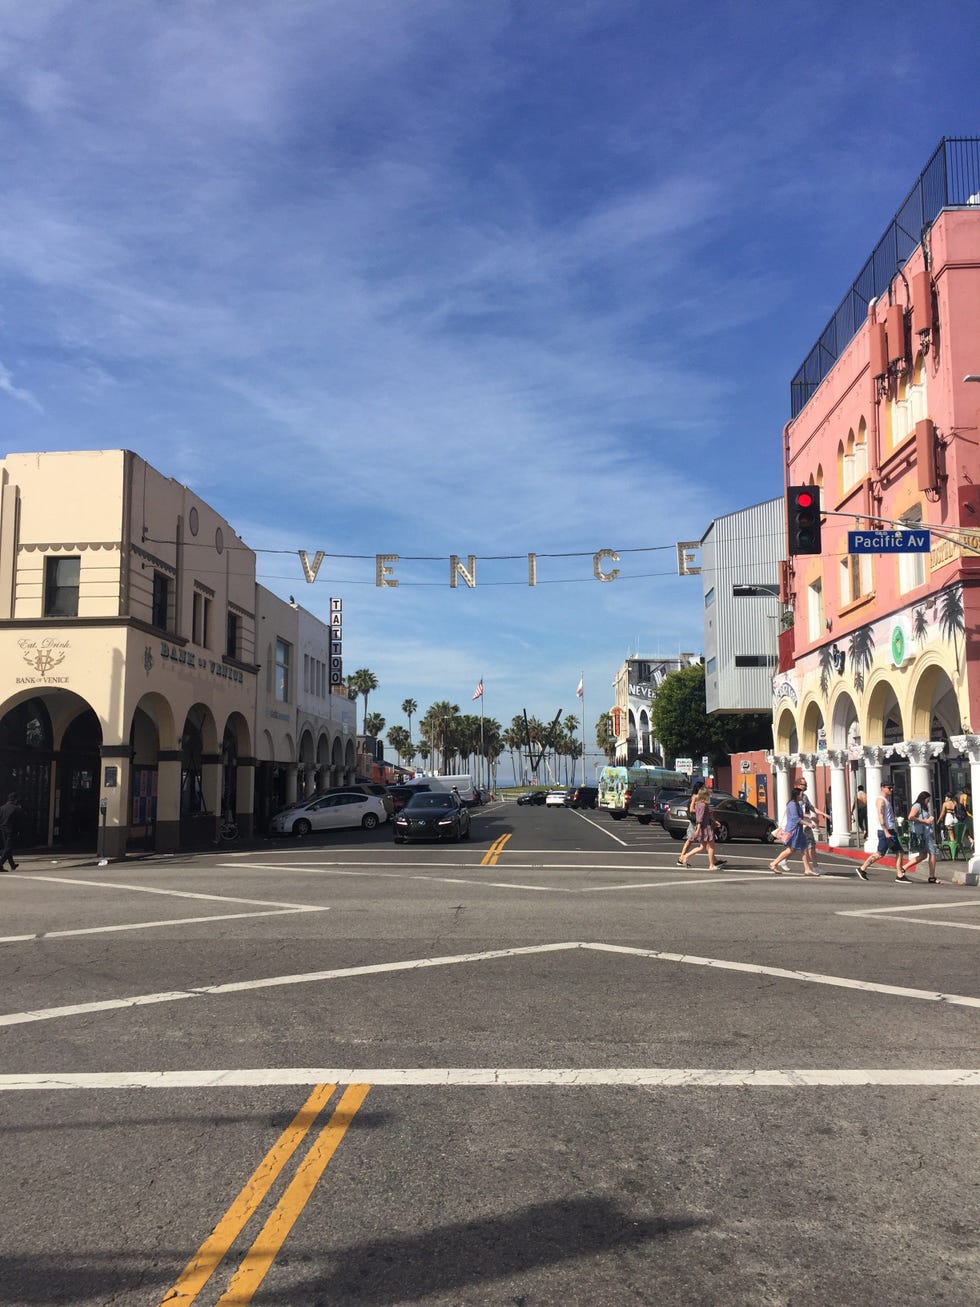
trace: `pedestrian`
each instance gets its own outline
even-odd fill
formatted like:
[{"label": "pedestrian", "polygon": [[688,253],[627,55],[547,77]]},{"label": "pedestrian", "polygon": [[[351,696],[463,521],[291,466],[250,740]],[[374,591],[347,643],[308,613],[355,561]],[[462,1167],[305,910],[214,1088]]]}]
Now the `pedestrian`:
[{"label": "pedestrian", "polygon": [[830,818],[827,813],[815,807],[807,796],[807,783],[804,779],[800,784],[800,805],[802,809],[804,820],[804,832],[806,840],[806,849],[803,854],[804,870],[817,875],[822,874],[819,863],[816,841],[816,824],[815,817],[819,816],[829,823]]},{"label": "pedestrian", "polygon": [[805,791],[804,786],[796,786],[792,790],[783,818],[784,848],[770,864],[770,868],[775,875],[782,875],[782,865],[789,860],[794,852],[800,852],[802,856],[804,875],[818,876],[820,873],[809,868],[808,861],[807,827],[809,819],[805,816],[802,801]]},{"label": "pedestrian", "polygon": [[693,798],[693,817],[698,847],[691,852],[678,858],[677,865],[686,866],[690,858],[701,852],[707,852],[709,861],[708,870],[716,870],[727,863],[723,860],[715,857],[715,836],[714,825],[711,814],[710,791],[703,786]]},{"label": "pedestrian", "polygon": [[10,862],[10,870],[15,871],[18,865],[14,860],[13,854],[14,844],[20,834],[24,813],[16,793],[9,793],[5,803],[0,806],[0,841],[2,845],[0,852],[0,872],[6,871],[6,862]]},{"label": "pedestrian", "polygon": [[942,830],[943,835],[949,834],[957,823],[956,812],[956,801],[951,793],[946,793],[936,817],[936,826]]},{"label": "pedestrian", "polygon": [[699,842],[699,829],[694,817],[694,807],[697,795],[697,789],[690,796],[687,813],[688,819],[688,825],[685,832],[684,843],[677,861],[679,865],[686,865],[686,858],[691,848]]},{"label": "pedestrian", "polygon": [[902,847],[898,839],[894,809],[892,798],[893,789],[890,782],[882,785],[876,801],[876,810],[878,823],[877,844],[877,851],[871,853],[857,869],[857,875],[863,880],[868,881],[868,869],[887,853],[895,856],[896,874],[895,880],[899,883],[910,883],[904,871]]},{"label": "pedestrian", "polygon": [[856,791],[853,809],[853,813],[859,834],[866,838],[868,830],[867,797],[864,787],[859,785]]},{"label": "pedestrian", "polygon": [[909,812],[908,817],[910,827],[909,852],[913,855],[907,865],[907,873],[912,873],[925,856],[928,860],[928,883],[941,883],[935,874],[938,851],[935,835],[935,819],[930,811],[931,795],[927,790],[918,795]]}]

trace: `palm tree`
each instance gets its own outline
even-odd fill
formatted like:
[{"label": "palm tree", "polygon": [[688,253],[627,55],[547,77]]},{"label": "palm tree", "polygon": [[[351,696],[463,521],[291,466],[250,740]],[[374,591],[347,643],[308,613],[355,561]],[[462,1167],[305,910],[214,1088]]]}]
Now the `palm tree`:
[{"label": "palm tree", "polygon": [[388,743],[395,751],[400,764],[404,759],[410,762],[415,753],[409,732],[402,725],[394,725],[389,730],[387,736]]},{"label": "palm tree", "polygon": [[378,737],[384,729],[386,724],[385,718],[379,712],[375,712],[365,716],[364,725],[364,733],[374,739]]},{"label": "palm tree", "polygon": [[367,708],[369,694],[378,688],[379,682],[375,674],[368,669],[364,668],[355,671],[347,677],[347,684],[349,688],[354,690],[356,694],[364,695],[364,727],[363,734],[368,734],[367,725]]},{"label": "palm tree", "polygon": [[596,721],[596,742],[599,749],[606,757],[610,764],[614,761],[616,751],[616,736],[613,730],[612,714],[608,712],[603,712]]},{"label": "palm tree", "polygon": [[412,719],[413,715],[417,713],[418,707],[418,702],[411,698],[406,698],[401,705],[401,711],[407,716],[409,724],[408,729],[409,736],[411,739]]},{"label": "palm tree", "polygon": [[452,725],[455,717],[459,714],[459,707],[446,701],[440,701],[430,706],[420,726],[424,733],[432,754],[437,758],[441,752],[443,773],[447,771],[446,760],[450,749]]}]

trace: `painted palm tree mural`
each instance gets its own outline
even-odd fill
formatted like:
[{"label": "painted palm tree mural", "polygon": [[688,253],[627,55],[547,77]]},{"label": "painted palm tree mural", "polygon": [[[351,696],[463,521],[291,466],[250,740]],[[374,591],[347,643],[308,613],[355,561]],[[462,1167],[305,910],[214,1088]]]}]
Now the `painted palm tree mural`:
[{"label": "painted palm tree mural", "polygon": [[913,610],[912,619],[912,636],[919,645],[923,645],[927,639],[929,625],[925,609],[922,607],[918,607]]},{"label": "painted palm tree mural", "polygon": [[944,637],[952,640],[957,669],[959,671],[959,647],[958,636],[965,633],[965,618],[962,597],[962,585],[956,585],[944,591],[939,595],[938,618],[940,630]]},{"label": "painted palm tree mural", "polygon": [[820,675],[820,689],[825,703],[828,698],[832,675],[834,668],[831,647],[826,645],[821,648],[819,657]]},{"label": "painted palm tree mural", "polygon": [[851,634],[848,647],[848,660],[852,669],[855,688],[859,693],[864,691],[865,677],[872,665],[874,654],[874,635],[870,626],[862,626]]}]

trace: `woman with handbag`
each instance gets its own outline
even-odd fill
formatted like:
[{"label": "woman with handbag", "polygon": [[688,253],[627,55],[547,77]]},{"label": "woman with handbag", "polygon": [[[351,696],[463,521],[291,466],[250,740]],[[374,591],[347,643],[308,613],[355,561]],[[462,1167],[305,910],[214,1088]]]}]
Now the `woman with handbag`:
[{"label": "woman with handbag", "polygon": [[821,874],[810,869],[807,864],[807,843],[806,832],[807,822],[801,802],[805,787],[799,786],[793,788],[784,816],[781,834],[785,847],[769,865],[774,875],[781,875],[783,864],[788,861],[794,852],[800,852],[803,856],[804,875],[815,876]]},{"label": "woman with handbag", "polygon": [[686,866],[690,858],[701,852],[707,852],[709,860],[708,870],[716,870],[725,864],[725,860],[716,858],[714,849],[715,839],[715,824],[711,818],[710,791],[703,786],[694,797],[692,804],[693,822],[696,832],[695,839],[699,840],[698,847],[684,856],[684,852],[677,860],[677,865]]},{"label": "woman with handbag", "polygon": [[911,857],[906,866],[906,874],[911,873],[924,858],[928,858],[928,883],[941,883],[935,874],[938,849],[935,836],[935,817],[930,813],[931,797],[929,792],[923,790],[917,797],[908,813],[909,829],[909,852]]}]

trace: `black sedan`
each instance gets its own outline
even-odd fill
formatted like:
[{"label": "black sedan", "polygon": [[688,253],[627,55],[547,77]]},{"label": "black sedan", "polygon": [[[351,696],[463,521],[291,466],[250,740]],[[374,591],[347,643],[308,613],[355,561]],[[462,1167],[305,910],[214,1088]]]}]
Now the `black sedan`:
[{"label": "black sedan", "polygon": [[[747,802],[735,797],[720,794],[710,796],[712,818],[716,825],[715,836],[717,841],[722,842],[734,839],[743,840],[758,840],[764,843],[772,843],[772,832],[776,827],[776,822]],[[680,840],[684,838],[688,825],[688,797],[670,803],[663,820],[664,827],[674,839]]]},{"label": "black sedan", "polygon": [[453,840],[457,842],[470,837],[470,814],[456,793],[421,792],[411,797],[404,807],[394,818],[394,843],[401,843],[407,840]]},{"label": "black sedan", "polygon": [[517,805],[544,805],[546,798],[546,790],[527,792],[518,796],[517,801]]}]

